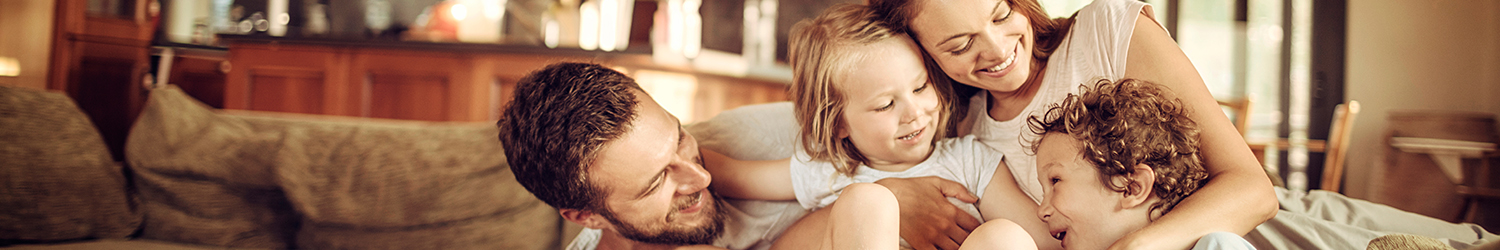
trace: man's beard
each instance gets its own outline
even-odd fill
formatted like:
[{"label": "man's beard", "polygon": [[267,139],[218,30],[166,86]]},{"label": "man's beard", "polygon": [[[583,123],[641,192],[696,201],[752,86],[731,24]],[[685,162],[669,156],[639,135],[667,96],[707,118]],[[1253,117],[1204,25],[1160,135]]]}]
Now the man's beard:
[{"label": "man's beard", "polygon": [[[709,192],[705,191],[702,196],[687,196],[681,197],[674,201],[673,212],[666,217],[669,224],[675,216],[677,212],[696,203],[700,197],[710,198],[714,203],[706,205],[704,209],[711,209],[707,206],[712,206],[712,211],[704,210],[700,212],[711,212],[708,223],[699,227],[682,230],[678,230],[667,228],[660,229],[656,232],[650,232],[630,223],[625,223],[617,218],[615,214],[607,208],[600,214],[614,225],[619,233],[628,239],[645,243],[668,245],[699,245],[710,244],[719,237],[723,229],[723,222],[727,215],[727,210],[722,207],[726,204]],[[670,227],[670,225],[662,225],[662,227]]]}]

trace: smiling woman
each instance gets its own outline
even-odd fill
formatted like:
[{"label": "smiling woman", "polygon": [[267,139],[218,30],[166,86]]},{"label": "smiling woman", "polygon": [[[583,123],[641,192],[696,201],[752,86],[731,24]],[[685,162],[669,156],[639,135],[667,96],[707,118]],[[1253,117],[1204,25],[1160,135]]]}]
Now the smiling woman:
[{"label": "smiling woman", "polygon": [[[1213,231],[1246,232],[1275,213],[1276,202],[1268,180],[1238,133],[1221,112],[1191,64],[1156,21],[1151,7],[1142,2],[1123,0],[1100,0],[1083,7],[1071,18],[1053,20],[1034,0],[876,0],[871,3],[892,23],[908,31],[948,77],[962,84],[953,86],[961,96],[957,105],[967,105],[967,115],[959,126],[961,134],[971,133],[990,146],[1006,153],[1006,162],[1027,194],[1035,200],[1039,200],[1042,185],[1037,179],[1035,158],[1025,153],[1021,144],[1025,118],[1037,114],[1045,105],[1059,102],[1080,85],[1103,79],[1133,78],[1161,83],[1180,97],[1192,112],[1187,114],[1203,128],[1203,149],[1211,177],[1202,190],[1184,201],[1176,212],[1149,226],[1124,236],[1114,247],[1187,248],[1197,238]],[[1237,215],[1225,219],[1224,214]]]}]

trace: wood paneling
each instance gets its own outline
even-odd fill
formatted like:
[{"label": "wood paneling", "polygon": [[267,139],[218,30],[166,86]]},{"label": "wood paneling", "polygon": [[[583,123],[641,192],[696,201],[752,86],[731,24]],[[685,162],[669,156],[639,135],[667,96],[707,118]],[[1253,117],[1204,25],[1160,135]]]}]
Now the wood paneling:
[{"label": "wood paneling", "polygon": [[357,107],[350,112],[347,95],[358,92],[347,87],[348,72],[347,59],[341,58],[336,49],[316,47],[286,47],[273,44],[254,44],[243,46],[237,46],[230,49],[230,71],[224,87],[224,108],[316,114],[359,116]]},{"label": "wood paneling", "polygon": [[350,78],[359,80],[360,96],[350,96],[356,100],[361,116],[381,118],[438,121],[481,121],[486,117],[469,115],[469,110],[485,107],[470,92],[488,92],[485,85],[476,83],[466,69],[472,68],[471,61],[467,56],[455,53],[438,53],[423,51],[409,51],[386,49],[364,49],[356,51],[352,57],[351,70],[359,75]]},{"label": "wood paneling", "polygon": [[449,78],[442,75],[410,75],[395,73],[372,73],[370,78],[368,103],[369,113],[368,117],[398,119],[437,121],[451,120],[447,111],[451,110],[447,102],[455,98],[450,95]]},{"label": "wood paneling", "polygon": [[480,79],[485,86],[486,91],[470,93],[481,95],[474,97],[485,102],[481,109],[474,110],[472,116],[486,121],[493,120],[498,120],[500,111],[510,102],[516,83],[527,74],[551,64],[561,62],[582,62],[593,61],[594,58],[585,57],[563,56],[500,54],[488,54],[475,57],[472,75],[475,79]]},{"label": "wood paneling", "polygon": [[324,71],[313,69],[279,68],[264,68],[260,69],[252,69],[249,73],[247,110],[317,114],[324,111],[323,102],[325,94],[324,89],[325,75]]},{"label": "wood paneling", "polygon": [[180,87],[185,93],[214,108],[224,108],[225,81],[227,76],[220,68],[228,58],[216,58],[193,56],[180,56],[173,59],[172,66],[167,82]]},{"label": "wood paneling", "polygon": [[[224,91],[224,108],[362,117],[432,121],[492,121],[498,119],[498,113],[510,100],[516,82],[531,72],[557,62],[594,62],[610,66],[615,62],[650,62],[649,55],[602,56],[608,54],[518,52],[471,45],[449,45],[367,44],[231,40],[229,56],[232,67]],[[697,77],[698,89],[690,95],[694,121],[707,119],[726,109],[752,104],[785,100],[785,84],[740,78],[692,73],[678,73]],[[675,71],[669,68],[655,68],[660,71]],[[625,66],[628,75],[630,68],[652,68]]]},{"label": "wood paneling", "polygon": [[486,111],[488,120],[498,120],[505,106],[513,99],[514,91],[518,78],[498,77],[492,80],[489,98],[491,102]]},{"label": "wood paneling", "polygon": [[787,85],[779,83],[768,82],[719,76],[708,76],[698,75],[699,86],[694,102],[697,107],[694,111],[694,120],[685,122],[694,122],[707,120],[722,111],[736,108],[747,105],[771,102],[788,101],[786,94]]}]

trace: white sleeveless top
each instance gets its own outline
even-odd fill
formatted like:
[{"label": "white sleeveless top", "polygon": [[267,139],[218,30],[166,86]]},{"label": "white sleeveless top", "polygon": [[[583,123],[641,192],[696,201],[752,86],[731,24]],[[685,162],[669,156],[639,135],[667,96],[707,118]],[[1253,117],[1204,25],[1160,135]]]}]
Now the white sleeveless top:
[{"label": "white sleeveless top", "polygon": [[[920,163],[903,171],[893,172],[879,170],[863,165],[858,166],[853,177],[838,173],[832,163],[813,160],[797,142],[795,154],[790,163],[790,168],[793,189],[798,202],[806,209],[814,210],[831,205],[837,200],[843,189],[854,183],[869,183],[888,178],[908,178],[934,176],[959,183],[977,197],[983,197],[984,191],[1002,161],[1003,155],[990,147],[981,145],[973,135],[956,138],[945,138],[938,141],[929,157]],[[950,202],[976,219],[984,220],[976,206],[953,198],[948,198]]]},{"label": "white sleeveless top", "polygon": [[982,143],[1000,151],[1006,156],[1004,160],[1024,192],[1040,205],[1042,187],[1038,177],[1034,154],[1027,149],[1037,136],[1027,127],[1027,118],[1036,115],[1043,115],[1049,105],[1059,103],[1070,93],[1077,94],[1079,86],[1090,85],[1100,79],[1118,80],[1124,77],[1129,44],[1135,23],[1146,3],[1129,0],[1097,0],[1079,10],[1069,33],[1049,59],[1044,78],[1036,95],[1019,116],[1005,121],[997,121],[988,115],[988,91],[981,91],[970,99],[969,117],[974,121],[971,133],[979,138]]}]

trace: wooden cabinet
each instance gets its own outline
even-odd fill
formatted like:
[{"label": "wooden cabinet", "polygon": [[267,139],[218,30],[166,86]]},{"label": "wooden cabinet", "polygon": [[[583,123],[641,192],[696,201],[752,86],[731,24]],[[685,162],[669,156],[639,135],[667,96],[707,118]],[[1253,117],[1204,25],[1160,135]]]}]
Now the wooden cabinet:
[{"label": "wooden cabinet", "polygon": [[129,130],[145,101],[145,93],[141,86],[151,66],[148,55],[151,37],[154,32],[158,13],[151,8],[155,1],[112,0],[108,1],[56,1],[52,51],[47,88],[66,92],[90,118],[97,128],[116,160],[123,160],[123,146]]},{"label": "wooden cabinet", "polygon": [[[165,58],[158,58],[158,74],[164,73],[169,77],[163,82],[158,82],[158,84],[166,83],[178,86],[188,95],[197,99],[207,105],[214,108],[223,108],[224,87],[227,73],[225,68],[228,64],[228,51],[208,48],[158,47],[153,53]],[[162,67],[171,67],[163,73]],[[157,79],[161,79],[160,74]]]},{"label": "wooden cabinet", "polygon": [[[623,68],[637,69],[658,67],[615,62],[650,62],[648,54],[603,53],[469,44],[407,44],[395,42],[358,43],[293,41],[267,39],[231,38],[229,53],[231,67],[224,91],[224,108],[234,109],[430,121],[489,121],[497,119],[499,109],[509,101],[515,82],[530,72],[553,63],[569,61],[592,62]],[[784,83],[691,73],[677,72],[696,78],[692,117],[704,120],[724,110],[748,104],[786,100]]]},{"label": "wooden cabinet", "polygon": [[225,90],[225,108],[297,113],[347,115],[339,109],[340,105],[335,97],[340,94],[347,94],[347,90],[336,88],[344,86],[346,75],[337,72],[347,72],[348,60],[341,57],[337,50],[328,48],[308,47],[281,48],[277,46],[247,46],[242,45],[230,48],[230,71],[227,76]]}]

